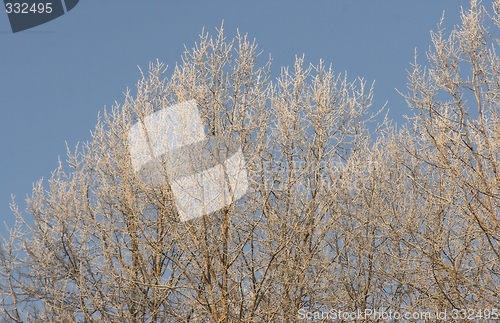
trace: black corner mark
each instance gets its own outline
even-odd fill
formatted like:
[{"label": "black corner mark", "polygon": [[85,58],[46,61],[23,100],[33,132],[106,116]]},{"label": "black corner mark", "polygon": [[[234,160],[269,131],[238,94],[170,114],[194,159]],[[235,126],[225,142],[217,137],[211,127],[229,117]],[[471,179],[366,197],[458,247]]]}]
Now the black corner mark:
[{"label": "black corner mark", "polygon": [[[65,12],[61,0],[47,0],[43,1],[39,0],[4,0],[5,8],[10,22],[11,28],[14,33],[35,27],[62,16]],[[78,4],[79,0],[64,0],[67,11],[71,10]]]},{"label": "black corner mark", "polygon": [[68,12],[72,9],[78,4],[79,0],[64,0],[67,12]]}]

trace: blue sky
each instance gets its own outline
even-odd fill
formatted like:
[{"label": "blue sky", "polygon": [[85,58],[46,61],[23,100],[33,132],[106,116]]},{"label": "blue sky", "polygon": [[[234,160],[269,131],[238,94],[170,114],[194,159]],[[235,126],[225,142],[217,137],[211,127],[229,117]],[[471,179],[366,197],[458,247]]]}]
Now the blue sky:
[{"label": "blue sky", "polygon": [[[234,37],[237,29],[255,39],[263,53],[263,61],[271,53],[273,60],[273,77],[278,77],[279,67],[292,65],[296,55],[305,54],[305,61],[317,64],[321,58],[338,74],[347,70],[350,81],[362,76],[370,83],[375,80],[375,108],[380,108],[387,100],[391,118],[399,123],[403,122],[402,115],[411,113],[395,89],[406,90],[406,71],[413,60],[414,48],[418,50],[420,62],[424,64],[425,52],[431,43],[429,32],[435,28],[445,10],[445,26],[449,32],[459,21],[460,6],[468,8],[468,0],[283,0],[233,1],[99,0],[82,0],[72,11],[46,24],[15,34],[11,32],[6,12],[0,14],[0,219],[11,227],[15,220],[9,208],[10,196],[14,194],[21,209],[25,208],[24,198],[31,192],[32,184],[43,177],[47,180],[58,164],[58,157],[65,161],[66,141],[71,149],[79,142],[90,141],[90,131],[94,129],[99,111],[114,104],[123,102],[123,92],[129,87],[133,91],[140,76],[137,65],[146,71],[149,62],[159,60],[172,67],[179,61],[185,45],[192,49],[203,27],[213,35],[223,21],[228,39]],[[0,233],[6,233],[3,224]],[[491,7],[488,0],[483,5]]]}]

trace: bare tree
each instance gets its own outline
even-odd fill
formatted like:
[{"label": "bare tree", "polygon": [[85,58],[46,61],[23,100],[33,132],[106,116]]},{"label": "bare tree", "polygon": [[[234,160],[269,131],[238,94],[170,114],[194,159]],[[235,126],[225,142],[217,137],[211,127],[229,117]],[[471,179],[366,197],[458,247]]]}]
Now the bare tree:
[{"label": "bare tree", "polygon": [[[366,124],[371,118],[364,118],[371,103],[372,91],[365,91],[365,82],[361,79],[358,86],[334,74],[322,64],[305,68],[303,58],[298,58],[292,70],[284,68],[275,84],[270,81],[270,61],[257,68],[256,44],[239,35],[235,41],[226,42],[221,28],[215,39],[203,33],[198,45],[184,54],[181,65],[175,67],[170,79],[163,79],[164,65],[159,63],[150,67],[149,76],[143,75],[134,97],[127,91],[125,103],[100,116],[92,141],[68,155],[69,173],[60,164],[45,188],[40,180],[34,187],[27,210],[34,220],[32,224],[12,205],[19,221],[2,246],[2,306],[5,316],[15,321],[156,322],[220,322],[293,321],[302,307],[318,308],[332,291],[326,286],[332,277],[332,266],[340,255],[333,256],[332,252],[339,252],[335,239],[349,239],[350,232],[336,233],[341,211],[331,208],[337,195],[350,193],[337,188],[336,174],[358,151],[366,150],[370,137]],[[245,197],[216,212],[188,221],[180,221],[169,182],[155,185],[144,183],[133,170],[127,134],[132,125],[153,113],[188,100],[196,100],[202,121],[209,135],[237,139],[245,155],[249,186]]]},{"label": "bare tree", "polygon": [[437,32],[431,34],[433,47],[428,53],[429,69],[422,68],[416,61],[409,73],[409,94],[405,96],[409,106],[417,112],[415,117],[410,120],[412,126],[405,134],[404,146],[406,151],[404,163],[408,177],[415,185],[414,193],[420,195],[421,203],[428,208],[420,210],[420,222],[412,241],[405,240],[418,255],[422,273],[420,289],[429,300],[442,308],[455,309],[471,308],[476,311],[498,307],[500,291],[499,261],[500,205],[499,177],[500,127],[499,109],[500,87],[499,60],[494,47],[500,41],[495,36],[500,26],[500,1],[493,2],[493,14],[488,14],[487,10],[476,1],[471,1],[471,8],[461,12],[462,24],[453,30],[446,37],[441,23]]}]

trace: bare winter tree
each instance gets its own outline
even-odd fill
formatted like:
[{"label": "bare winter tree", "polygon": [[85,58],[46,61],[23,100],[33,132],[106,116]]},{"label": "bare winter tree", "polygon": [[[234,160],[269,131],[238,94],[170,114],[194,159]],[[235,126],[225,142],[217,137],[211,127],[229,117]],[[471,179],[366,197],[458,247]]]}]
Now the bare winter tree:
[{"label": "bare winter tree", "polygon": [[500,300],[500,256],[500,179],[499,175],[500,131],[499,101],[500,97],[500,62],[494,47],[499,43],[498,32],[500,25],[500,1],[494,1],[492,15],[476,1],[471,1],[471,8],[461,14],[462,24],[456,28],[446,37],[441,24],[437,32],[432,34],[433,49],[428,53],[429,69],[424,69],[415,62],[409,74],[409,94],[405,96],[410,107],[416,110],[417,114],[412,120],[403,145],[407,153],[401,162],[406,168],[406,173],[415,186],[414,192],[427,207],[420,211],[418,230],[414,230],[415,234],[402,239],[415,253],[421,268],[421,279],[420,292],[438,307],[459,309],[472,308],[476,311],[498,307]]},{"label": "bare winter tree", "polygon": [[[343,184],[349,180],[348,167],[359,167],[353,156],[366,152],[369,141],[366,113],[371,104],[372,91],[366,91],[363,79],[358,85],[336,75],[322,64],[305,68],[303,58],[298,58],[292,70],[283,69],[276,83],[269,82],[270,61],[258,68],[256,45],[242,36],[231,42],[226,42],[221,28],[215,39],[204,33],[195,48],[185,52],[181,65],[175,67],[170,79],[163,79],[164,64],[150,65],[149,76],[143,75],[135,97],[127,93],[125,103],[100,116],[92,141],[68,156],[69,173],[60,165],[45,188],[40,180],[34,187],[27,211],[35,220],[29,223],[12,204],[19,221],[2,245],[1,263],[2,285],[2,309],[6,318],[15,321],[150,322],[217,322],[294,321],[300,308],[321,306],[333,292],[329,285],[337,271],[348,278],[353,267],[335,268],[336,260],[357,254],[345,250],[356,229],[338,230],[339,222],[352,228],[352,222],[337,205],[347,202],[351,189]],[[219,211],[185,222],[180,221],[169,183],[150,185],[141,181],[133,170],[127,134],[131,126],[152,113],[194,98],[199,106],[201,118],[209,135],[237,139],[245,155],[249,186],[244,198]],[[349,302],[360,300],[357,283],[352,294],[339,295]],[[336,175],[344,171],[344,180]]]},{"label": "bare winter tree", "polygon": [[[166,79],[164,65],[157,62],[139,82],[135,96],[127,91],[125,102],[100,116],[92,141],[68,153],[68,171],[62,163],[48,182],[35,184],[25,217],[13,202],[12,206],[18,220],[0,247],[0,300],[3,320],[17,322],[294,322],[300,319],[353,321],[341,313],[421,313],[406,320],[434,321],[432,314],[448,310],[451,322],[463,319],[462,309],[472,309],[476,319],[493,318],[499,301],[499,197],[499,61],[492,44],[499,42],[494,32],[500,25],[500,1],[494,2],[492,15],[473,0],[470,10],[462,12],[462,23],[445,38],[443,28],[432,34],[433,48],[428,54],[429,66],[426,70],[416,63],[409,73],[409,94],[404,95],[416,114],[402,130],[393,129],[384,118],[378,127],[369,125],[380,111],[371,112],[373,92],[362,78],[352,83],[323,64],[306,66],[303,58],[297,58],[293,68],[283,68],[275,81],[270,78],[270,60],[260,65],[256,44],[240,34],[233,41],[226,41],[222,27],[214,38],[203,32],[199,43],[191,50],[186,50],[180,63]],[[226,138],[237,143],[244,153],[248,187],[244,196],[211,213],[185,220],[176,200],[172,166],[168,159],[157,159],[157,178],[150,183],[134,170],[129,133],[133,125],[143,125],[150,115],[195,99],[206,135],[212,138]],[[197,168],[199,160],[187,158],[180,169]],[[354,318],[360,322],[385,321],[368,315]]]}]

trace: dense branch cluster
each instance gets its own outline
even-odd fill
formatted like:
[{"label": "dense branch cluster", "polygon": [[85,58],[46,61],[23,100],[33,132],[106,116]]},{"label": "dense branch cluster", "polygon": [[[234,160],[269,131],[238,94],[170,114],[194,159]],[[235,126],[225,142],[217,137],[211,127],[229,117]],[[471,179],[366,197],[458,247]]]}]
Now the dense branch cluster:
[{"label": "dense branch cluster", "polygon": [[[352,82],[336,74],[322,62],[308,67],[300,57],[292,68],[283,68],[277,79],[271,80],[270,61],[260,65],[256,44],[240,34],[233,41],[226,41],[222,27],[214,38],[203,32],[197,45],[183,54],[182,61],[166,79],[164,64],[151,64],[148,74],[143,74],[134,96],[128,91],[124,102],[100,116],[92,140],[68,154],[68,172],[61,164],[47,184],[36,183],[24,217],[14,203],[12,207],[18,220],[0,246],[0,310],[2,320],[26,322],[297,322],[300,310],[315,313],[335,310],[349,312],[371,310],[399,312],[435,312],[462,308],[491,309],[500,304],[500,61],[493,46],[500,41],[493,36],[500,26],[500,1],[495,2],[491,13],[472,0],[470,10],[462,11],[462,23],[446,36],[442,28],[431,34],[433,46],[427,55],[429,67],[423,68],[416,60],[409,72],[407,103],[416,112],[405,127],[395,130],[385,118],[375,126],[380,111],[371,112],[373,90],[362,78]],[[132,169],[128,133],[130,127],[155,111],[189,100],[196,100],[207,135],[237,139],[244,153],[249,186],[245,197],[218,211],[189,221],[180,222],[170,184],[145,184]]]}]

